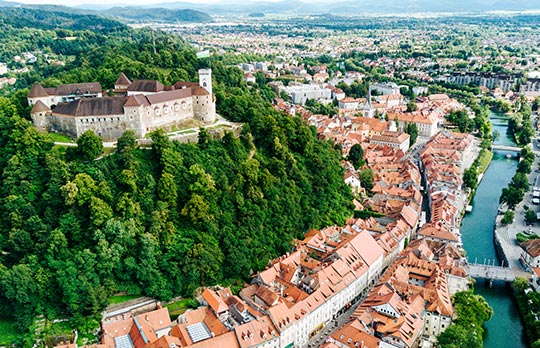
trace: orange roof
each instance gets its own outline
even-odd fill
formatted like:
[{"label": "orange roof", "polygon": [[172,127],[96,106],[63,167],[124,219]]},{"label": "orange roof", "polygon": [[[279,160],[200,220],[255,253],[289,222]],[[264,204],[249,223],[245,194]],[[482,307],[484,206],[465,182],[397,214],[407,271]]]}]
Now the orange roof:
[{"label": "orange roof", "polygon": [[361,344],[360,347],[367,348],[378,348],[379,346],[380,339],[365,332],[365,329],[361,322],[357,319],[351,321],[344,326],[333,334],[332,337],[335,340],[339,342],[343,345],[351,348],[358,347],[358,344]]},{"label": "orange roof", "polygon": [[143,332],[148,342],[154,342],[157,338],[156,332],[157,330],[171,326],[170,316],[167,308],[162,308],[156,310],[138,315],[134,317],[134,322],[141,335]]},{"label": "orange roof", "polygon": [[228,310],[228,306],[226,304],[214,291],[207,288],[203,291],[202,296],[204,299],[208,304],[214,311],[215,312],[219,314]]},{"label": "orange roof", "polygon": [[210,339],[204,340],[191,345],[184,347],[187,348],[208,348],[212,347],[227,348],[240,348],[239,344],[234,331],[227,332],[228,333],[214,337]]},{"label": "orange roof", "polygon": [[279,334],[268,316],[265,316],[236,327],[234,329],[235,334],[241,348],[245,348],[260,345],[277,338],[279,341]]},{"label": "orange roof", "polygon": [[179,338],[166,335],[164,335],[155,341],[151,343],[147,344],[145,348],[170,348],[174,346],[178,347],[182,346]]},{"label": "orange roof", "polygon": [[383,257],[383,250],[366,230],[363,230],[351,239],[349,244],[357,251],[368,266],[370,266],[375,263],[376,260]]},{"label": "orange roof", "polygon": [[133,317],[130,316],[129,318],[116,321],[111,321],[103,322],[102,325],[103,332],[102,337],[102,343],[108,348],[115,348],[115,338],[121,336],[128,335],[132,327],[134,322]]},{"label": "orange roof", "polygon": [[456,236],[449,230],[441,224],[427,223],[418,231],[418,235],[425,237],[429,237],[437,239],[446,240],[452,242],[457,242],[458,240]]}]

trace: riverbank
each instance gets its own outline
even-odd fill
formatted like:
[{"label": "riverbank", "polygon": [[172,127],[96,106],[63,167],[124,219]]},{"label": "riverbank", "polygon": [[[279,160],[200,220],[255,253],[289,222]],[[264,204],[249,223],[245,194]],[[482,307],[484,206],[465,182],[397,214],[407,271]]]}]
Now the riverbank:
[{"label": "riverbank", "polygon": [[[473,207],[472,213],[464,215],[461,226],[463,245],[471,262],[476,259],[480,263],[489,260],[493,260],[497,263],[497,255],[494,244],[494,229],[499,205],[498,203],[502,188],[506,187],[517,170],[517,161],[513,158],[506,158],[506,152],[496,151],[482,178],[470,203]],[[523,334],[523,328],[510,286],[506,282],[494,281],[492,287],[488,286],[487,282],[477,281],[474,288],[475,293],[483,296],[494,310],[494,316],[485,324],[486,332],[484,339],[484,348],[521,348],[527,346]],[[510,137],[506,134],[507,118],[502,115],[490,113],[493,129],[501,135],[495,143],[500,145],[515,146]]]}]

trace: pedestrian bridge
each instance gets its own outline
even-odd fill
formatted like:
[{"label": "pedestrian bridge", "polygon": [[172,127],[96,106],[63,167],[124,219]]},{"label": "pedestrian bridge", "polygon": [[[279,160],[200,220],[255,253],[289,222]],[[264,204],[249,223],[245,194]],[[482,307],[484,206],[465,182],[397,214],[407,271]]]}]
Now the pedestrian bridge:
[{"label": "pedestrian bridge", "polygon": [[512,146],[508,146],[502,145],[492,144],[491,149],[493,150],[497,150],[515,152],[520,153],[522,149],[518,147]]},{"label": "pedestrian bridge", "polygon": [[478,264],[470,263],[465,266],[465,269],[470,277],[477,278],[483,278],[491,281],[494,280],[499,280],[511,282],[515,281],[515,276],[514,272],[510,267],[506,267],[498,266],[487,264]]}]

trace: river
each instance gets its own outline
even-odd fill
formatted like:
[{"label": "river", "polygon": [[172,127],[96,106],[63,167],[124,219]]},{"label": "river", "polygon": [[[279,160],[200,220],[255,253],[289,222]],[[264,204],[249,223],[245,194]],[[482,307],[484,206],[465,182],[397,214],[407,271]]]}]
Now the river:
[{"label": "river", "polygon": [[[483,263],[484,259],[493,260],[499,265],[493,241],[493,231],[498,208],[498,201],[502,190],[510,181],[517,169],[517,160],[504,157],[508,153],[496,151],[490,165],[477,189],[476,194],[472,202],[473,211],[464,217],[461,228],[463,242],[469,261]],[[494,310],[494,314],[490,321],[486,322],[486,335],[484,342],[484,348],[519,348],[526,347],[522,325],[517,308],[513,301],[511,289],[506,283],[495,281],[490,289],[484,280],[478,279],[475,288],[475,292],[483,296]],[[516,146],[514,142],[506,135],[507,123],[505,117],[490,112],[490,117],[494,131],[499,131],[500,137],[495,142],[496,144]]]}]

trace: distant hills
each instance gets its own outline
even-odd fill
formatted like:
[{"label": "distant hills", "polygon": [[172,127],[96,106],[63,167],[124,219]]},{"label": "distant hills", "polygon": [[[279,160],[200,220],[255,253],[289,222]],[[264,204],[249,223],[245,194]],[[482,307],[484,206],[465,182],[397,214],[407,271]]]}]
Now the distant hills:
[{"label": "distant hills", "polygon": [[[32,5],[0,0],[0,9],[12,9],[16,8],[20,10],[27,9],[33,9],[55,13],[64,13],[72,15],[91,15],[99,17],[111,17],[128,21],[137,21],[141,22],[148,21],[179,22],[192,22],[199,23],[212,21],[212,17],[206,13],[194,9],[178,8],[167,8],[159,7],[155,8],[128,6],[117,6],[108,8],[96,5],[92,6],[73,7],[54,5]],[[20,18],[15,17],[14,19],[25,21],[24,17]]]},{"label": "distant hills", "polygon": [[[176,2],[165,2],[148,5],[140,7],[153,7],[173,9],[191,9],[217,15],[230,14],[269,13],[276,14],[295,14],[299,15],[328,13],[340,15],[398,14],[409,13],[434,13],[439,12],[462,13],[483,13],[493,11],[517,11],[540,10],[540,0],[408,0],[387,0],[383,1],[373,0],[343,1],[321,1],[313,2],[305,0],[301,1],[297,0],[272,2],[268,1],[242,1],[234,0],[214,3]],[[96,8],[96,5],[84,5],[80,8]]]},{"label": "distant hills", "polygon": [[181,22],[211,22],[212,18],[207,14],[203,12],[191,9],[177,9],[155,8],[127,7],[114,7],[109,9],[100,11],[101,13],[112,16],[116,18],[120,18],[139,21],[148,21]]},{"label": "distant hills", "polygon": [[34,6],[25,7],[5,6],[0,6],[0,27],[9,26],[15,28],[22,28],[27,27],[47,30],[59,28],[73,30],[90,30],[105,33],[126,29],[126,25],[116,20],[93,14],[85,14],[78,11],[73,11],[71,8],[59,6],[43,6],[39,9]]},{"label": "distant hills", "polygon": [[129,6],[114,2],[108,5],[95,4],[91,3],[74,7],[47,5],[26,5],[12,1],[0,0],[0,7],[19,7],[45,9],[49,11],[99,15],[107,17],[111,17],[130,22],[135,21],[139,22],[150,21],[204,23],[213,21],[211,15],[241,15],[262,17],[268,14],[278,14],[296,16],[328,14],[342,16],[383,15],[408,15],[412,13],[431,13],[478,14],[497,11],[540,11],[540,0],[389,0],[382,1],[374,0],[342,1],[334,2],[329,0],[325,1],[308,2],[308,0],[262,1],[252,1],[226,0],[215,3],[175,2],[164,2],[145,5]]}]

